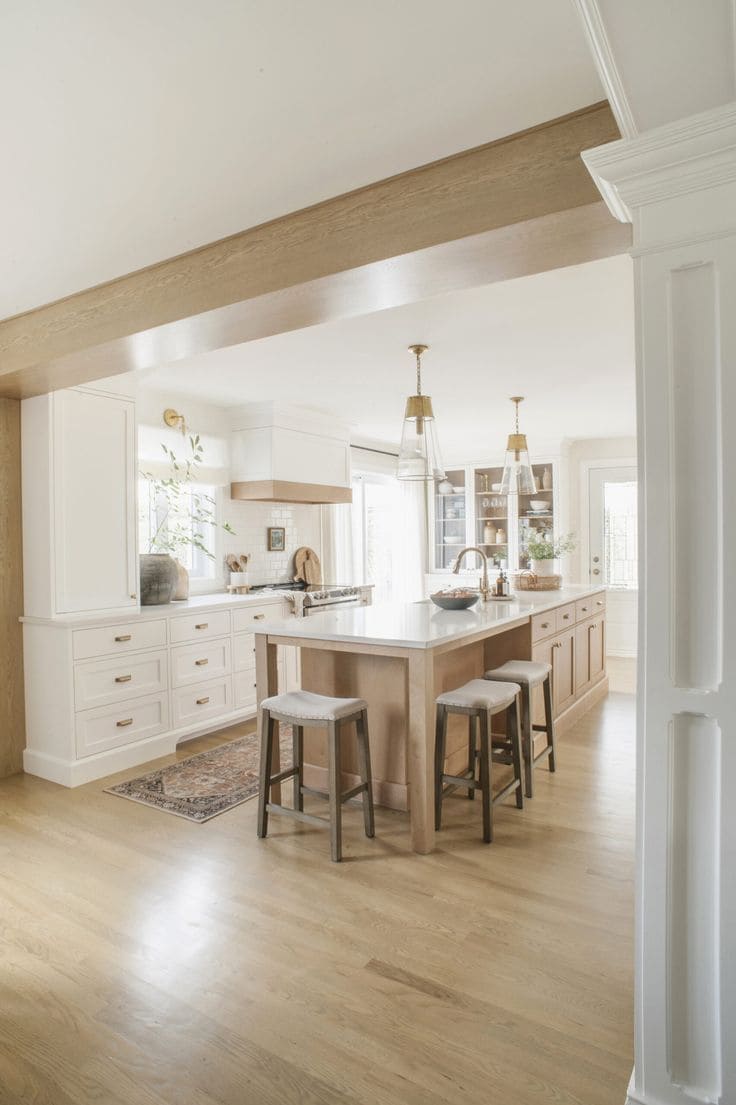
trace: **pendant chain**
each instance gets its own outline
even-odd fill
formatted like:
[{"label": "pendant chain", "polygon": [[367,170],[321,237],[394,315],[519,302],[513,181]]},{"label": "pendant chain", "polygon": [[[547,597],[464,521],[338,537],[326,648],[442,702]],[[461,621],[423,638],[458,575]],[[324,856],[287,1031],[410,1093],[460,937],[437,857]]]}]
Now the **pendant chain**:
[{"label": "pendant chain", "polygon": [[417,395],[421,395],[421,355],[418,351],[416,354],[417,382]]}]

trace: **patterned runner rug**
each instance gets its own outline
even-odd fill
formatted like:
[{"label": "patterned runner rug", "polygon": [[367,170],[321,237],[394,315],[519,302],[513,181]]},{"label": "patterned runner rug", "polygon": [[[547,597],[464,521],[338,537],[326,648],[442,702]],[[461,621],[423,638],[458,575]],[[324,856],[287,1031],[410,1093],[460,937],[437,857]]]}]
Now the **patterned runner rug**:
[{"label": "patterned runner rug", "polygon": [[[198,823],[204,822],[258,795],[259,742],[256,732],[201,753],[125,782],[106,788],[105,792],[135,801]],[[291,730],[284,725],[280,736],[282,770],[292,763]]]}]

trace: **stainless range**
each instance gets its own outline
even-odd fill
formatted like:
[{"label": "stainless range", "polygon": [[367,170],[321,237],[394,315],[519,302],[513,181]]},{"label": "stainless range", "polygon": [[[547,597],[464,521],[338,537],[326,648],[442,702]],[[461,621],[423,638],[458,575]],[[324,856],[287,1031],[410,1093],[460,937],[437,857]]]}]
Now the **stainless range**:
[{"label": "stainless range", "polygon": [[255,592],[261,593],[276,592],[284,594],[294,606],[294,612],[297,617],[307,617],[325,610],[331,610],[369,604],[371,600],[371,588],[341,585],[325,585],[309,586],[300,582],[284,582],[275,584],[256,586],[251,588],[251,594]]}]

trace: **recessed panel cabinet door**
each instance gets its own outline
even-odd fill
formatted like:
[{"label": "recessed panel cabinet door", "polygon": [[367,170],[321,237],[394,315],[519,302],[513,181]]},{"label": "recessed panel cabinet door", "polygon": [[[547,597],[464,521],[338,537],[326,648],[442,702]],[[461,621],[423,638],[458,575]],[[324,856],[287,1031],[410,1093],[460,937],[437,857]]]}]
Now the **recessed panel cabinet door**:
[{"label": "recessed panel cabinet door", "polygon": [[71,389],[53,395],[53,490],[55,607],[58,613],[115,609],[137,605],[135,412],[132,400]]},{"label": "recessed panel cabinet door", "polygon": [[559,635],[554,639],[552,653],[553,677],[553,698],[555,715],[560,714],[571,704],[575,697],[575,630],[571,629]]},{"label": "recessed panel cabinet door", "polygon": [[[554,668],[554,639],[546,639],[535,644],[532,649],[532,660],[548,664]],[[541,685],[532,689],[532,718],[533,724],[541,725],[545,723],[545,714],[543,692]],[[554,689],[553,690],[553,711],[557,712],[555,708]]]},{"label": "recessed panel cabinet door", "polygon": [[599,617],[590,625],[589,636],[590,672],[591,682],[595,682],[602,678],[605,673],[605,617]]}]

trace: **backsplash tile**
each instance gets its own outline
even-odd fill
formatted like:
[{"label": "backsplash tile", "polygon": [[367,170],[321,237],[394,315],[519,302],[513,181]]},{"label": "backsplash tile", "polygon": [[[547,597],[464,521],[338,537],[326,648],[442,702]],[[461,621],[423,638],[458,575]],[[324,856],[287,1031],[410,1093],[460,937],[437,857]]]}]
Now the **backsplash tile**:
[{"label": "backsplash tile", "polygon": [[[293,559],[296,549],[305,545],[313,548],[321,558],[321,510],[319,506],[303,504],[244,502],[226,499],[223,508],[223,520],[229,522],[236,535],[223,533],[223,555],[247,553],[250,558],[248,567],[250,584],[275,582],[292,578],[294,573]],[[267,529],[274,526],[285,527],[285,552],[269,552],[267,548]],[[226,574],[227,570],[223,563],[223,582],[227,583]]]}]

